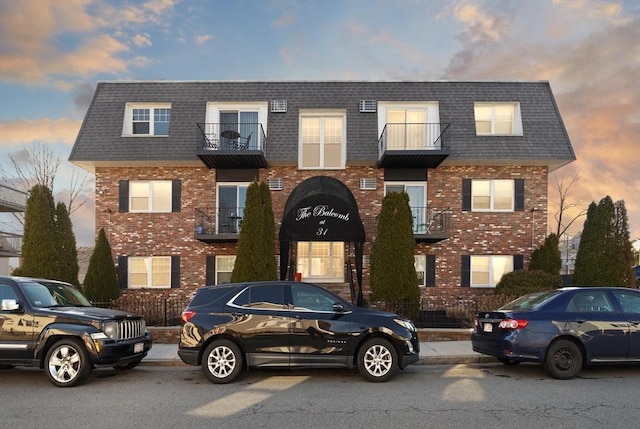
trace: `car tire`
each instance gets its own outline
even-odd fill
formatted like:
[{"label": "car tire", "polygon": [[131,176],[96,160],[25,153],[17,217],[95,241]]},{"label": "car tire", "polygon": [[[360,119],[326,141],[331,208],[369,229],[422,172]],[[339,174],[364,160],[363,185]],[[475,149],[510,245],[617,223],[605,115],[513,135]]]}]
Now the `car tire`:
[{"label": "car tire", "polygon": [[138,359],[140,360],[133,361],[125,364],[119,365],[114,366],[113,368],[117,370],[122,371],[130,370],[136,367],[141,363],[142,359]]},{"label": "car tire", "polygon": [[384,382],[394,377],[398,370],[398,358],[397,351],[388,340],[381,338],[373,338],[366,341],[359,350],[357,361],[358,369],[362,377],[366,380],[372,382]]},{"label": "car tire", "polygon": [[80,341],[72,338],[67,338],[54,343],[47,352],[44,364],[46,373],[51,383],[58,387],[71,387],[76,386],[85,381],[92,371],[92,364],[84,346]]},{"label": "car tire", "polygon": [[569,379],[574,377],[582,370],[583,362],[583,356],[579,347],[572,341],[560,339],[550,345],[545,356],[544,367],[548,374],[557,379]]},{"label": "car tire", "polygon": [[227,384],[232,382],[239,376],[243,366],[243,355],[240,349],[234,342],[227,340],[216,340],[207,347],[202,356],[201,364],[204,375],[212,382],[216,384]]},{"label": "car tire", "polygon": [[521,362],[517,360],[505,358],[498,358],[499,361],[503,364],[507,366],[514,366],[520,364]]}]

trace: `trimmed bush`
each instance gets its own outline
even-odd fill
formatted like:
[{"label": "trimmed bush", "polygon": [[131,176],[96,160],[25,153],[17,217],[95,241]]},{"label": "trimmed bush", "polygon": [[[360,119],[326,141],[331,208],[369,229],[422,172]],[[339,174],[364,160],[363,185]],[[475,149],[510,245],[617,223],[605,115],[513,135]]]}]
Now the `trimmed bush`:
[{"label": "trimmed bush", "polygon": [[562,286],[562,280],[560,275],[555,275],[539,270],[530,271],[520,270],[516,270],[503,275],[495,290],[495,295],[502,295],[519,296],[534,292],[555,289]]}]

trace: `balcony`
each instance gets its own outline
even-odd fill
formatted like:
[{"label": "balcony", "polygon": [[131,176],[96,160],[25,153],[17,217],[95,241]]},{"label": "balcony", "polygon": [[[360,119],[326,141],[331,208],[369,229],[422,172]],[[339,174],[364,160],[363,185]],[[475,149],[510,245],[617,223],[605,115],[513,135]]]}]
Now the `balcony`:
[{"label": "balcony", "polygon": [[244,124],[198,123],[196,130],[196,154],[209,169],[242,169],[267,168],[266,155],[266,146],[267,140],[262,125],[258,123],[250,124]]},{"label": "balcony", "polygon": [[4,185],[0,184],[0,212],[24,212],[26,209],[26,205],[28,197],[28,193],[17,190]]},{"label": "balcony", "polygon": [[23,236],[11,233],[0,231],[0,257],[19,257],[21,254],[22,245],[23,241]]},{"label": "balcony", "polygon": [[422,207],[411,207],[413,218],[413,224],[414,238],[417,242],[436,243],[450,238],[450,208]]},{"label": "balcony", "polygon": [[378,142],[379,153],[378,168],[436,168],[445,160],[450,153],[448,142],[446,138],[450,123],[386,123]]},{"label": "balcony", "polygon": [[225,207],[221,208],[195,208],[195,223],[194,238],[205,243],[230,242],[237,242],[241,228],[243,215],[244,211],[244,207]]}]

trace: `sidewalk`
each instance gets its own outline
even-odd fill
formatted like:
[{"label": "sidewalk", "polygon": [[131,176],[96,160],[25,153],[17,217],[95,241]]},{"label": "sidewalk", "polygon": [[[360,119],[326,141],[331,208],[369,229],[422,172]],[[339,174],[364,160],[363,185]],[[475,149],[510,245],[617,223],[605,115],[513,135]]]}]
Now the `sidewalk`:
[{"label": "sidewalk", "polygon": [[[479,354],[473,351],[471,345],[471,341],[429,341],[420,343],[420,359],[417,363],[418,365],[439,364],[457,364],[470,363],[493,362],[495,358]],[[156,366],[180,366],[185,365],[178,356],[177,351],[177,344],[154,344],[148,355],[141,363],[141,365]]]}]

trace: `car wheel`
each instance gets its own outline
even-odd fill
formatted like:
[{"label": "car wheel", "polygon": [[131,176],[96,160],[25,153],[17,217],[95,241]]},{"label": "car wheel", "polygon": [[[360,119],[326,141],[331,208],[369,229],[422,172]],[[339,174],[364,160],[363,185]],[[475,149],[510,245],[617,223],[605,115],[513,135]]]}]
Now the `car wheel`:
[{"label": "car wheel", "polygon": [[398,371],[398,358],[396,350],[390,342],[382,338],[373,338],[365,342],[359,350],[357,363],[360,374],[366,380],[372,382],[382,382],[387,381],[393,377]]},{"label": "car wheel", "polygon": [[117,370],[130,370],[136,367],[140,364],[142,359],[134,361],[125,364],[119,365],[114,366],[113,368]]},{"label": "car wheel", "polygon": [[512,366],[517,365],[521,363],[520,361],[506,358],[498,358],[499,361],[505,365],[510,366]]},{"label": "car wheel", "polygon": [[92,370],[92,366],[85,348],[81,342],[75,339],[69,338],[57,342],[48,350],[45,360],[45,365],[46,373],[50,381],[57,387],[72,387],[80,384],[88,377]]},{"label": "car wheel", "polygon": [[205,350],[202,357],[202,368],[205,376],[214,383],[219,384],[225,384],[230,383],[238,377],[243,366],[243,357],[242,353],[237,345],[231,341],[227,340],[217,340],[210,344]]},{"label": "car wheel", "polygon": [[544,364],[545,370],[553,377],[559,379],[569,379],[574,377],[581,371],[583,363],[583,356],[581,350],[574,342],[567,340],[559,340],[551,344],[547,351]]}]

